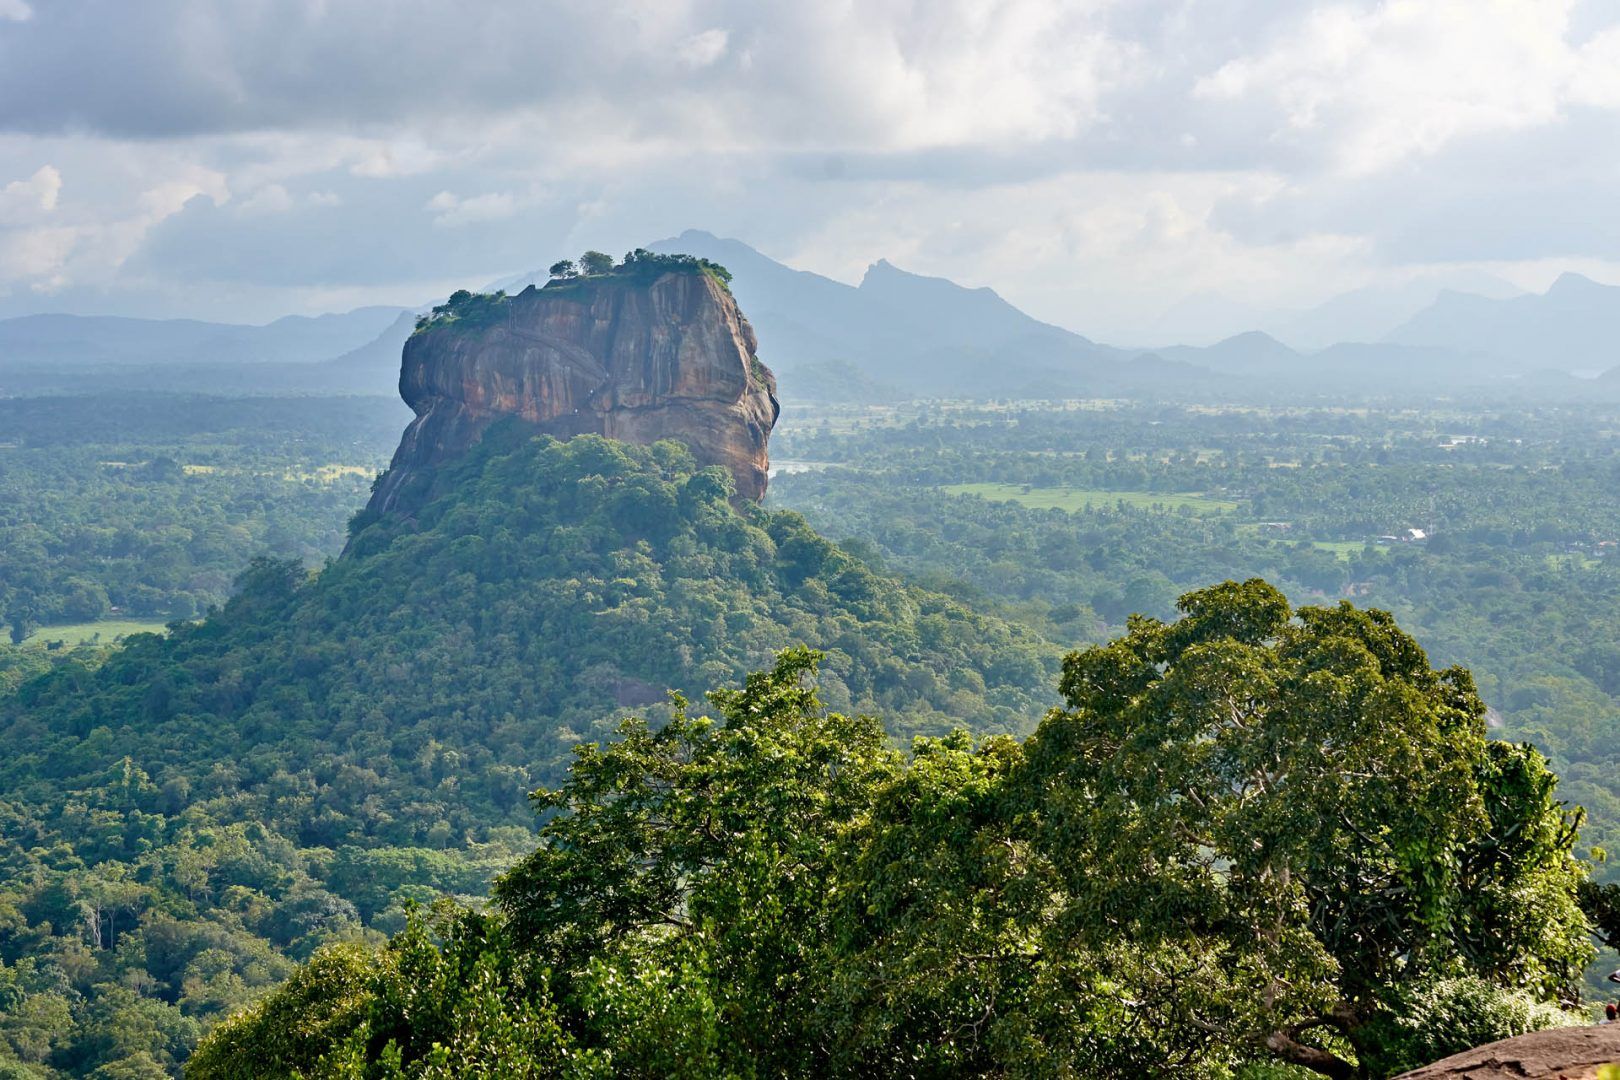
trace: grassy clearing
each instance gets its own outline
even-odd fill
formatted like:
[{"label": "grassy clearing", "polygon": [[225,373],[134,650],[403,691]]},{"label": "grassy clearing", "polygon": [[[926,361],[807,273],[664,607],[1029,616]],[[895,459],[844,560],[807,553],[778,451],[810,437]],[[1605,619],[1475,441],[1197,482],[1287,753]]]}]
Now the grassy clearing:
[{"label": "grassy clearing", "polygon": [[1545,557],[1545,562],[1548,568],[1555,571],[1572,569],[1585,571],[1595,569],[1603,565],[1605,560],[1581,553],[1569,553],[1565,554],[1550,554]]},{"label": "grassy clearing", "polygon": [[69,648],[89,642],[109,644],[120,638],[139,633],[165,633],[167,624],[163,620],[107,619],[89,622],[48,626],[36,630],[25,640],[25,644],[43,647],[47,642],[62,641]]},{"label": "grassy clearing", "polygon": [[944,486],[942,490],[950,494],[973,495],[992,501],[1011,501],[1034,509],[1059,509],[1072,512],[1110,507],[1121,501],[1134,508],[1176,511],[1186,508],[1198,515],[1215,515],[1237,510],[1237,501],[1210,497],[1197,493],[1176,493],[1059,488],[1038,488],[1006,483],[971,483]]},{"label": "grassy clearing", "polygon": [[1367,541],[1313,541],[1313,546],[1321,550],[1332,552],[1343,561],[1347,562],[1355,555],[1360,553],[1367,546]]},{"label": "grassy clearing", "polygon": [[[230,475],[278,477],[289,482],[299,483],[312,481],[324,484],[332,484],[351,478],[372,479],[380,469],[375,465],[326,464],[304,469],[292,469],[273,471],[230,468],[213,465],[188,463],[181,466],[184,476]],[[150,462],[101,461],[103,468],[127,469],[145,466]]]},{"label": "grassy clearing", "polygon": [[1364,550],[1368,542],[1364,540],[1320,541],[1305,541],[1303,537],[1293,536],[1286,532],[1263,532],[1261,523],[1247,523],[1236,525],[1237,531],[1249,536],[1261,536],[1274,542],[1291,545],[1304,541],[1309,543],[1318,550],[1330,552],[1342,561],[1347,562]]},{"label": "grassy clearing", "polygon": [[334,483],[346,477],[360,477],[368,480],[374,477],[378,470],[371,466],[331,464],[304,471],[289,471],[286,475],[287,480],[298,481],[314,480],[323,483]]}]

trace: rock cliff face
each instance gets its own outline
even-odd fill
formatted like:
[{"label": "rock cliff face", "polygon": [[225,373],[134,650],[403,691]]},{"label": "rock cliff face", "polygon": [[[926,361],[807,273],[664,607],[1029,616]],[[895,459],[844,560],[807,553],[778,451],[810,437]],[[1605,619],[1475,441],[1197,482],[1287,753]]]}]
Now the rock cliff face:
[{"label": "rock cliff face", "polygon": [[585,278],[536,289],[476,309],[473,317],[436,320],[406,341],[400,378],[400,394],[416,414],[370,504],[373,511],[410,513],[431,490],[433,470],[475,445],[492,422],[511,416],[561,439],[589,432],[640,445],[667,438],[684,442],[703,465],[724,465],[734,477],[739,498],[758,500],[765,493],[768,463],[767,440],[778,414],[774,377],[756,357],[756,336],[727,289],[710,275],[693,269]]}]

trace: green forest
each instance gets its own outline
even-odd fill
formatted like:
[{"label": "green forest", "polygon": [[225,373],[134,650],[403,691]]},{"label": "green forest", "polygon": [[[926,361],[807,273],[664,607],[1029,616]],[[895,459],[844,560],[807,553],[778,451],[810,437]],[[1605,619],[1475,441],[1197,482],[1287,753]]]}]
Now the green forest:
[{"label": "green forest", "polygon": [[88,395],[84,397],[0,399],[0,621],[14,644],[50,626],[89,622],[115,616],[156,621],[190,620],[226,600],[246,558],[265,553],[306,561],[322,559],[342,543],[344,525],[386,459],[398,425],[396,407],[368,398],[230,400],[188,397]]},{"label": "green forest", "polygon": [[[153,399],[142,403],[73,398],[1,413],[7,603],[29,631],[0,661],[0,1076],[468,1075],[717,1076],[1141,1075],[1169,1063],[1189,1077],[1381,1076],[1493,1037],[1589,1016],[1616,903],[1615,698],[1619,416],[1499,405],[1169,406],[1111,401],[797,408],[772,440],[779,469],[765,506],[734,506],[726,473],[698,467],[682,446],[531,438],[518,425],[497,426],[414,519],[354,515],[398,435],[399,411],[374,399]],[[156,633],[51,645],[118,618],[147,618]],[[105,607],[67,607],[83,586],[105,590]]]},{"label": "green forest", "polygon": [[[965,721],[984,731],[1017,731],[1050,700],[1060,652],[1035,634],[873,571],[786,511],[733,510],[727,473],[696,468],[685,449],[669,442],[641,449],[596,438],[532,439],[512,426],[488,434],[451,480],[452,492],[411,521],[355,519],[349,555],[312,576],[297,560],[259,558],[240,575],[234,597],[205,621],[130,639],[118,651],[68,655],[0,701],[0,732],[13,751],[0,766],[5,818],[2,952],[19,999],[4,1029],[19,1057],[75,1073],[132,1060],[168,1067],[183,1059],[201,1029],[275,982],[327,940],[363,940],[402,925],[407,905],[442,893],[475,896],[535,840],[528,792],[562,777],[574,746],[606,734],[622,709],[734,681],[795,641],[825,642],[824,693],[842,708],[887,713],[897,735],[944,734]],[[108,1030],[107,1014],[146,1017],[134,1032]],[[130,1010],[131,983],[145,1012]]]}]

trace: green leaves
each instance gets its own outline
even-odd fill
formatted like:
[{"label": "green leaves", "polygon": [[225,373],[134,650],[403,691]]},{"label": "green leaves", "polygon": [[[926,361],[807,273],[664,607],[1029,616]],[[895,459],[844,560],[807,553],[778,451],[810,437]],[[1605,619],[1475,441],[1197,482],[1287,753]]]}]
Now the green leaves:
[{"label": "green leaves", "polygon": [[[621,1009],[647,1023],[648,960],[672,969],[707,973],[697,992],[728,1019],[727,1067],[752,1068],[805,1045],[808,1007],[802,998],[827,929],[825,903],[834,890],[838,839],[869,809],[877,787],[897,773],[901,762],[874,719],[825,713],[810,684],[820,655],[798,648],[781,653],[772,671],[750,675],[742,688],[711,694],[720,718],[692,717],[678,698],[674,717],[656,732],[640,719],[626,720],[610,745],[579,747],[567,784],[535,796],[541,811],[561,811],[543,827],[544,845],[499,882],[495,893],[517,936],[550,957],[599,1012]],[[598,999],[620,983],[632,999],[604,1005]],[[602,1040],[622,1040],[623,1032],[600,1031]]]},{"label": "green leaves", "polygon": [[541,847],[497,882],[498,913],[415,918],[381,955],[328,949],[283,992],[213,1035],[201,1059],[213,1071],[266,1024],[284,1024],[287,1060],[310,1076],[338,1066],[372,1076],[485,1075],[509,1061],[542,1075],[643,1077],[1181,1075],[1216,1078],[1267,1060],[1347,1078],[1558,1018],[1546,1003],[1568,991],[1590,953],[1571,852],[1579,819],[1555,800],[1556,779],[1533,749],[1485,741],[1481,706],[1465,671],[1437,671],[1386,615],[1342,606],[1293,612],[1266,583],[1250,580],[1184,596],[1177,624],[1136,618],[1122,639],[1068,657],[1062,682],[1069,707],[1051,711],[1031,739],[920,738],[902,759],[874,719],[826,711],[815,686],[821,654],[792,648],[736,688],[711,693],[714,716],[695,716],[678,694],[666,725],[627,718],[609,743],[581,743],[565,782],[533,797],[545,819]]},{"label": "green leaves", "polygon": [[1310,1037],[1289,1032],[1327,1016],[1354,1044],[1359,1023],[1381,1011],[1401,983],[1451,970],[1551,997],[1570,988],[1590,950],[1572,896],[1580,874],[1571,856],[1575,821],[1552,797],[1545,765],[1532,750],[1485,743],[1482,705],[1464,671],[1433,672],[1419,646],[1384,613],[1340,606],[1292,613],[1279,593],[1261,581],[1218,586],[1181,598],[1185,618],[1172,626],[1136,619],[1124,639],[1067,658],[1062,688],[1071,708],[1051,714],[1031,741],[1026,785],[1043,809],[1041,840],[1062,877],[1073,941],[1084,948],[1149,948],[1200,941],[1247,996],[1236,1005],[1232,1038],[1285,1047],[1284,1057],[1309,1065]]},{"label": "green leaves", "polygon": [[414,912],[408,925],[384,950],[373,952],[354,945],[334,945],[323,949],[276,994],[216,1027],[187,1064],[187,1075],[202,1080],[234,1080],[267,1076],[411,1078],[596,1076],[589,1054],[582,1054],[560,1028],[551,1002],[547,972],[528,954],[515,949],[499,923],[476,913],[442,907],[430,913]]}]

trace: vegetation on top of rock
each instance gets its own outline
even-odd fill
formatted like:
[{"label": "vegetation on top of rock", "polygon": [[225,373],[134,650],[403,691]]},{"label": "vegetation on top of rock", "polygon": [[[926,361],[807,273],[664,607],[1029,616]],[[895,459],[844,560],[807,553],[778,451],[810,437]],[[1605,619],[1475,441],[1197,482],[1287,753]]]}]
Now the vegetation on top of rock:
[{"label": "vegetation on top of rock", "polygon": [[552,280],[547,287],[555,287],[587,278],[610,276],[646,277],[668,272],[703,273],[728,287],[733,275],[723,266],[705,258],[684,254],[664,254],[638,248],[627,253],[621,262],[615,264],[610,256],[596,251],[585,252],[578,261],[562,260],[550,267],[549,272]]},{"label": "vegetation on top of rock", "polygon": [[491,293],[474,293],[462,288],[451,294],[446,303],[433,307],[430,315],[419,316],[415,326],[416,333],[451,324],[459,324],[465,326],[487,325],[500,317],[510,300],[504,290]]},{"label": "vegetation on top of rock", "polygon": [[[705,258],[682,254],[661,254],[638,248],[626,254],[622,261],[615,264],[611,256],[595,251],[588,251],[577,260],[560,260],[550,266],[548,288],[572,285],[587,280],[608,277],[644,279],[668,272],[702,273],[728,290],[733,276],[726,268]],[[431,313],[419,316],[414,327],[416,333],[454,324],[464,327],[486,325],[500,317],[511,298],[503,290],[492,293],[476,293],[463,289],[453,293],[446,302],[432,308]]]}]

